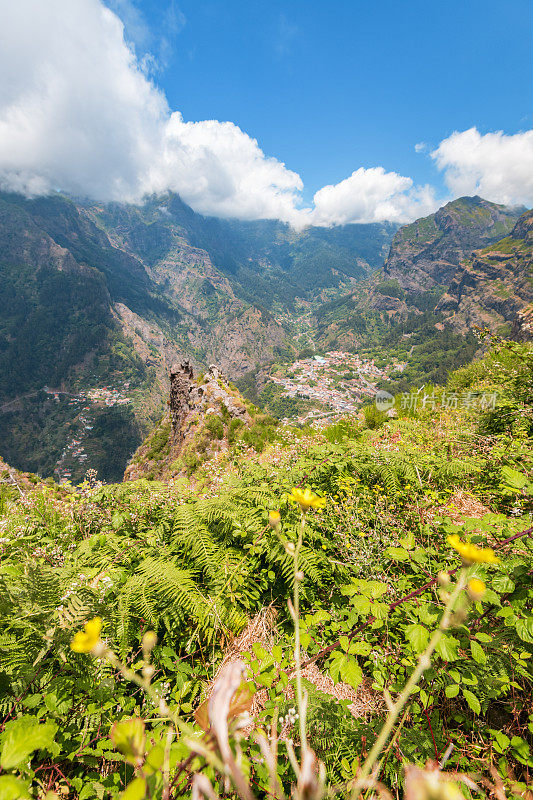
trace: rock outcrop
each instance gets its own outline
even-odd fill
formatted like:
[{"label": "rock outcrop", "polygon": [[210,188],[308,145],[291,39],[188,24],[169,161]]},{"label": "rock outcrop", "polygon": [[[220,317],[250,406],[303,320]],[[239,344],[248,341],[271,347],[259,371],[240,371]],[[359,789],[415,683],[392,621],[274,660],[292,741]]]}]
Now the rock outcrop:
[{"label": "rock outcrop", "polygon": [[176,365],[171,369],[170,378],[170,399],[169,403],[171,424],[171,450],[175,456],[179,454],[190,428],[196,417],[223,408],[228,417],[240,419],[244,422],[250,422],[250,417],[242,399],[237,391],[232,391],[216,366],[212,364],[200,380],[194,378],[193,368],[188,360]]},{"label": "rock outcrop", "polygon": [[169,478],[192,465],[208,459],[216,452],[227,448],[230,431],[250,425],[252,420],[248,407],[238,391],[223,377],[216,365],[211,365],[205,374],[195,377],[191,363],[187,359],[173,366],[170,371],[170,387],[169,410],[149,437],[137,450],[126,469],[124,480],[134,480],[140,478]]}]

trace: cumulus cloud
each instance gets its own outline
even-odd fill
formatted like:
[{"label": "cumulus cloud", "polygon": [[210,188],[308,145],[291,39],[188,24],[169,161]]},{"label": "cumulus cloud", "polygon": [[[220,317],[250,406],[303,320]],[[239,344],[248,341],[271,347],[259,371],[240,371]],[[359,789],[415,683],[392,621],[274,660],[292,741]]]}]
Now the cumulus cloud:
[{"label": "cumulus cloud", "polygon": [[160,193],[169,188],[177,190],[183,199],[199,212],[243,219],[278,218],[296,223],[301,219],[297,206],[303,185],[299,175],[289,170],[278,159],[265,157],[257,142],[232,123],[215,121],[185,122],[179,112],[174,112],[164,127],[162,150],[147,172],[142,187],[145,193]]},{"label": "cumulus cloud", "polygon": [[367,168],[359,168],[349,177],[335,185],[324,186],[314,196],[314,210],[311,215],[314,224],[323,225],[344,224],[358,222],[379,222],[387,220],[399,222],[405,222],[432,212],[438,207],[433,190],[430,186],[414,187],[412,179],[393,172],[387,172],[381,167]]},{"label": "cumulus cloud", "polygon": [[0,32],[0,183],[4,188],[27,193],[45,193],[55,189],[105,200],[140,200],[146,192],[174,190],[201,213],[248,218],[276,218],[297,220],[301,178],[274,158],[266,158],[256,141],[232,124],[213,121],[185,123],[179,113],[171,114],[164,96],[150,81],[124,39],[124,29],[120,18],[98,0],[24,0],[13,4],[8,0],[0,0],[3,22]]},{"label": "cumulus cloud", "polygon": [[[44,194],[57,190],[101,200],[139,201],[147,194],[174,191],[202,214],[245,219],[277,218],[299,227],[309,224],[328,225],[388,220],[405,222],[434,210],[437,205],[432,188],[415,186],[410,178],[378,167],[357,169],[347,179],[316,191],[313,208],[303,207],[301,177],[276,158],[266,156],[257,141],[233,123],[214,120],[186,121],[179,112],[171,110],[164,95],[150,79],[145,46],[149,39],[137,0],[108,0],[125,15],[129,34],[119,16],[100,0],[0,0],[0,75],[0,187],[29,194]],[[482,136],[475,129],[451,135],[431,154],[454,194],[475,192],[502,202],[530,202],[533,197],[533,132],[508,137],[501,133]],[[174,13],[174,0],[167,7]]]},{"label": "cumulus cloud", "polygon": [[16,3],[0,0],[2,23],[0,34],[0,178],[4,187],[25,192],[44,192],[58,188],[71,193],[89,195],[103,199],[133,198],[138,195],[140,174],[160,148],[161,130],[169,116],[165,98],[146,78],[123,39],[123,27],[118,17],[97,0],[22,0]]},{"label": "cumulus cloud", "polygon": [[454,196],[478,194],[486,199],[508,205],[533,205],[533,130],[507,135],[500,131],[482,135],[475,127],[462,132],[456,132],[442,141],[431,154],[438,168],[444,172],[445,182]]}]

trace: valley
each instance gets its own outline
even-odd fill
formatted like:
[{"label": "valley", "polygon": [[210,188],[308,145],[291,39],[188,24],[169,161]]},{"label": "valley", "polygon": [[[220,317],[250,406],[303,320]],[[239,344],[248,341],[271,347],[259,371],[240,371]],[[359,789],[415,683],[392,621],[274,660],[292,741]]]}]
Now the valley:
[{"label": "valley", "polygon": [[[531,216],[520,212],[476,198],[459,198],[429,217],[403,227],[385,223],[296,230],[276,221],[243,222],[202,217],[172,194],[147,199],[143,205],[85,203],[61,195],[35,199],[5,193],[0,196],[0,390],[0,451],[19,469],[78,482],[89,467],[97,469],[102,480],[118,480],[129,456],[163,413],[170,366],[186,356],[200,372],[214,362],[252,401],[281,419],[309,420],[352,412],[370,401],[377,388],[404,391],[425,381],[444,382],[447,372],[468,362],[481,345],[471,331],[476,324],[498,331],[513,326],[532,299],[529,278]],[[48,385],[82,398],[95,386],[122,387],[127,384],[129,403],[96,404],[89,421],[78,420],[75,405],[56,401],[41,388]],[[121,432],[122,449],[109,451],[110,433]],[[489,249],[467,264],[479,247]]]}]

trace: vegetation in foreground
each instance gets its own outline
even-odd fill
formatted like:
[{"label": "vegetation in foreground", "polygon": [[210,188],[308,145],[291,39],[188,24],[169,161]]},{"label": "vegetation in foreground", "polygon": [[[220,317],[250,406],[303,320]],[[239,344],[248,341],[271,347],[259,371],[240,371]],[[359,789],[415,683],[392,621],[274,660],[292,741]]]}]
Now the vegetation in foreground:
[{"label": "vegetation in foreground", "polygon": [[532,349],[526,345],[499,342],[484,359],[451,375],[446,392],[469,402],[447,402],[433,389],[397,399],[398,419],[367,414],[368,424],[349,419],[320,432],[282,429],[261,453],[242,442],[197,470],[192,481],[181,477],[167,484],[147,481],[104,487],[92,479],[69,493],[51,486],[21,491],[2,483],[1,536],[0,797],[42,797],[52,791],[67,797],[125,798],[196,796],[298,796],[410,793],[410,797],[448,797],[463,796],[527,797],[533,763],[532,677],[533,627],[531,566],[533,389]]}]

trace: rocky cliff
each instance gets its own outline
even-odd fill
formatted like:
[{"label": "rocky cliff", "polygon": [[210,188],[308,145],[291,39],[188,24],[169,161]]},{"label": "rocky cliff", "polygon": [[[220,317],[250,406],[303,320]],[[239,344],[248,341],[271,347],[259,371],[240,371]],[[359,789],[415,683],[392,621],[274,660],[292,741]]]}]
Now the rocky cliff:
[{"label": "rocky cliff", "polygon": [[196,376],[189,361],[184,361],[172,367],[170,374],[170,387],[169,410],[154,431],[135,453],[126,470],[124,480],[133,480],[143,477],[154,478],[171,477],[183,472],[191,472],[218,453],[225,453],[233,443],[247,431],[251,431],[258,420],[268,419],[243,399],[238,390],[227,381],[216,366],[211,365],[205,374]]},{"label": "rocky cliff", "polygon": [[[435,311],[439,299],[455,275],[462,261],[470,257],[476,250],[496,242],[509,234],[519,217],[520,211],[490,202],[478,197],[463,197],[448,203],[435,213],[400,228],[394,236],[383,270],[376,272],[367,280],[356,285],[350,294],[322,306],[315,311],[316,326],[315,341],[324,347],[353,348],[390,341],[391,326],[397,330],[406,325],[406,332],[412,332],[417,326],[416,318],[423,320],[424,315]],[[436,327],[440,325],[439,312],[434,321]],[[460,329],[466,332],[468,324]]]},{"label": "rocky cliff", "polygon": [[508,236],[487,248],[477,251],[457,269],[446,292],[437,305],[437,310],[445,315],[447,322],[455,329],[462,332],[474,326],[487,327],[494,331],[507,332],[512,330],[520,338],[532,338],[531,323],[533,296],[533,210],[522,215]]},{"label": "rocky cliff", "polygon": [[386,278],[397,280],[402,288],[412,291],[426,291],[436,285],[448,285],[460,263],[474,251],[499,240],[508,234],[515,224],[520,212],[476,197],[459,198],[445,205],[435,213],[403,227],[394,236],[384,270]]}]

